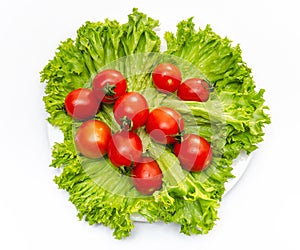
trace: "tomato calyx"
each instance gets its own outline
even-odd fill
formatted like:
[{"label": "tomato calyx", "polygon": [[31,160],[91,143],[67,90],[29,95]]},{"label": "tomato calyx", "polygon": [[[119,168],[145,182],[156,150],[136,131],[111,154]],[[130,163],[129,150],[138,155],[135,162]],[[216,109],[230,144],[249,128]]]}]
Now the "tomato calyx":
[{"label": "tomato calyx", "polygon": [[181,143],[183,140],[183,136],[185,135],[185,131],[184,130],[175,135],[173,137],[176,142]]},{"label": "tomato calyx", "polygon": [[132,169],[135,167],[136,163],[132,158],[131,160],[131,164],[128,166],[124,165],[119,167],[116,169],[121,175],[130,176],[131,176]]},{"label": "tomato calyx", "polygon": [[133,121],[126,116],[125,116],[121,118],[120,117],[121,124],[120,126],[122,130],[128,130],[128,131],[132,129],[133,127]]},{"label": "tomato calyx", "polygon": [[103,89],[103,93],[105,94],[106,99],[110,100],[114,100],[118,98],[112,97],[116,94],[115,90],[116,86],[109,83],[106,83],[106,84]]},{"label": "tomato calyx", "polygon": [[133,168],[133,163],[134,165],[133,161],[130,167],[124,166],[122,166],[118,168],[117,169],[121,175],[130,176],[132,168]]},{"label": "tomato calyx", "polygon": [[[203,88],[207,90],[207,91],[211,93],[212,92],[214,92],[214,86],[210,83],[207,81],[201,81],[201,84]],[[205,83],[207,84],[204,84]]]},{"label": "tomato calyx", "polygon": [[180,126],[182,118],[179,118],[178,121],[178,130],[179,132],[177,134],[173,135],[171,135],[174,139],[176,142],[181,143],[183,140],[183,138],[185,134],[185,130],[182,130],[182,132]]}]

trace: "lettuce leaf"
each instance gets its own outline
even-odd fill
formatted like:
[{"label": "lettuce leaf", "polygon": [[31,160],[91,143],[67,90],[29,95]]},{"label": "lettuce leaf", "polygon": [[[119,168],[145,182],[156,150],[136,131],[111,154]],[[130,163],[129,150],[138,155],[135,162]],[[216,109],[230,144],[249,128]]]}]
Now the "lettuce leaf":
[{"label": "lettuce leaf", "polygon": [[[208,103],[180,102],[169,96],[156,92],[144,90],[152,86],[150,71],[157,60],[156,53],[160,52],[160,39],[154,30],[160,23],[133,8],[133,13],[128,16],[128,22],[124,24],[109,20],[102,22],[87,22],[78,29],[76,40],[68,39],[60,44],[54,57],[41,72],[41,82],[46,82],[44,101],[49,123],[61,130],[64,135],[64,142],[55,144],[52,150],[52,166],[63,170],[54,180],[60,188],[68,191],[70,201],[77,207],[79,219],[85,219],[90,225],[99,223],[114,229],[113,235],[118,239],[129,236],[134,226],[131,216],[138,213],[142,215],[150,222],[161,221],[181,224],[181,232],[189,235],[205,233],[212,229],[217,219],[217,211],[225,189],[224,184],[228,179],[234,177],[231,173],[232,160],[236,158],[242,149],[250,154],[263,139],[263,127],[270,122],[270,118],[264,111],[268,108],[264,105],[263,90],[256,91],[250,70],[242,59],[240,47],[231,47],[231,42],[226,38],[222,38],[213,32],[208,25],[205,29],[196,31],[191,18],[178,24],[177,34],[165,33],[168,48],[163,54],[169,58],[175,56],[192,64],[216,89]],[[186,123],[186,133],[197,133],[211,141],[214,149],[213,161],[208,169],[200,173],[190,173],[182,169],[178,160],[169,147],[165,148],[152,142],[143,127],[136,132],[142,137],[144,152],[156,158],[163,172],[163,188],[150,196],[143,196],[136,191],[127,175],[117,170],[106,157],[100,160],[88,159],[77,154],[73,140],[73,133],[81,123],[73,121],[66,113],[64,107],[65,96],[71,91],[80,87],[90,87],[93,77],[102,69],[113,65],[127,77],[129,91],[142,91],[152,109],[160,104],[173,107],[183,115]],[[95,118],[107,122],[115,132],[119,129],[112,115],[112,106],[104,106]],[[131,55],[142,55],[137,57]]]}]

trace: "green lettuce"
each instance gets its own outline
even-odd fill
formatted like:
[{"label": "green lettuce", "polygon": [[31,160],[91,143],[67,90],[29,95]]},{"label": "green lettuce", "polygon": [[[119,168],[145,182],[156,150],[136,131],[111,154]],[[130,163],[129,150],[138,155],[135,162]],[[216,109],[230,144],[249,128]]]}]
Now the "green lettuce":
[{"label": "green lettuce", "polygon": [[[192,19],[180,22],[176,34],[166,32],[165,37],[168,49],[160,54],[160,39],[155,30],[159,22],[134,9],[126,24],[121,24],[116,21],[106,20],[102,22],[87,22],[78,29],[76,40],[68,39],[60,44],[54,57],[41,72],[41,81],[46,82],[44,99],[45,107],[49,115],[48,120],[50,124],[60,129],[64,136],[64,142],[53,145],[51,166],[63,170],[54,180],[60,188],[68,191],[70,201],[77,207],[79,219],[85,219],[90,225],[100,223],[113,229],[114,236],[118,239],[129,236],[133,226],[132,214],[141,214],[150,222],[160,221],[181,224],[181,231],[187,235],[207,233],[213,228],[218,217],[217,212],[225,189],[224,184],[229,178],[233,178],[231,163],[243,150],[250,154],[263,139],[263,127],[270,122],[270,118],[264,111],[268,108],[264,105],[263,90],[256,91],[251,71],[243,61],[239,47],[233,47],[228,39],[219,37],[208,25],[204,30],[195,30]],[[151,108],[164,105],[175,108],[184,116],[187,133],[196,133],[211,141],[214,152],[213,160],[208,169],[199,173],[190,173],[182,169],[178,160],[168,147],[166,148],[151,141],[144,128],[140,128],[137,132],[142,139],[145,153],[156,158],[163,173],[163,187],[151,196],[143,196],[136,191],[127,175],[117,170],[106,157],[100,160],[88,159],[77,154],[73,140],[73,133],[80,124],[69,117],[64,108],[64,99],[69,92],[79,87],[90,87],[92,79],[100,69],[113,66],[127,76],[128,90],[143,92]],[[181,102],[169,96],[153,91],[144,91],[152,86],[151,73],[154,64],[165,58],[174,60],[181,59],[185,62],[182,66],[184,78],[190,74],[189,68],[184,69],[189,62],[197,72],[213,85],[215,90],[208,103],[188,102]],[[115,133],[119,128],[112,116],[112,106],[103,106],[96,118],[109,124]]]}]

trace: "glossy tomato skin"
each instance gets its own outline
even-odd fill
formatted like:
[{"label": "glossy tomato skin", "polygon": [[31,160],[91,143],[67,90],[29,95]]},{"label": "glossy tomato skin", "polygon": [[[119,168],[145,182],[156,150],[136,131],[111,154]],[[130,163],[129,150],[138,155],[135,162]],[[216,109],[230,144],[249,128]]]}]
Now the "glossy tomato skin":
[{"label": "glossy tomato skin", "polygon": [[149,115],[148,120],[146,124],[146,130],[150,137],[155,141],[161,144],[170,144],[176,142],[176,137],[180,137],[180,136],[184,129],[184,120],[182,116],[175,110],[171,108],[167,107],[160,107],[151,111]]},{"label": "glossy tomato skin", "polygon": [[92,85],[92,89],[94,93],[98,100],[102,102],[107,104],[111,104],[115,102],[119,97],[126,93],[127,85],[127,83],[125,77],[119,71],[111,69],[107,69],[98,73],[93,80]]},{"label": "glossy tomato skin", "polygon": [[155,160],[149,157],[146,157],[142,158],[140,163],[139,163],[133,168],[131,173],[131,177],[133,184],[137,190],[141,193],[145,195],[149,195],[153,194],[156,190],[159,190],[162,186],[162,172],[159,166]]},{"label": "glossy tomato skin", "polygon": [[166,93],[170,93],[175,92],[178,88],[182,80],[181,72],[180,72],[179,68],[172,64],[168,63],[162,63],[155,67],[155,68],[152,73],[152,79],[155,86],[160,92]]},{"label": "glossy tomato skin", "polygon": [[144,96],[136,92],[127,92],[116,101],[113,111],[115,119],[119,125],[123,128],[130,130],[134,130],[144,125],[148,118],[149,113],[149,109],[148,104]]},{"label": "glossy tomato skin", "polygon": [[212,158],[212,150],[210,145],[208,141],[202,137],[192,134],[185,134],[181,143],[176,142],[174,146],[174,153],[178,158],[183,168],[189,171],[198,172],[206,169],[210,165]]},{"label": "glossy tomato skin", "polygon": [[97,120],[88,120],[81,125],[77,131],[75,137],[75,144],[78,151],[83,155],[89,158],[100,158],[107,154],[108,144],[111,138],[111,130],[107,124],[101,121]]},{"label": "glossy tomato skin", "polygon": [[198,78],[192,78],[183,82],[179,87],[177,93],[177,95],[181,100],[188,101],[206,102],[209,98],[210,94],[210,87],[208,83],[202,79]]},{"label": "glossy tomato skin", "polygon": [[79,121],[83,121],[94,117],[97,112],[98,112],[100,103],[99,102],[96,98],[93,93],[90,89],[83,88],[79,88],[70,92],[66,97],[64,102],[67,113],[74,119]]},{"label": "glossy tomato skin", "polygon": [[123,130],[114,134],[109,142],[108,147],[108,156],[112,164],[118,167],[124,166],[129,167],[139,162],[142,156],[143,149],[142,142],[139,136],[133,132],[131,131],[127,131]]}]

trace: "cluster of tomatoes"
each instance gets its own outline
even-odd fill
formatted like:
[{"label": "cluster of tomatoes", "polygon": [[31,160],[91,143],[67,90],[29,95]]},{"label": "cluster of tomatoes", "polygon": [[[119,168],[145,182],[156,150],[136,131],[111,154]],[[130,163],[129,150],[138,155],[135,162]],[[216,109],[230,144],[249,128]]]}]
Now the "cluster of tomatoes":
[{"label": "cluster of tomatoes", "polygon": [[[170,107],[157,107],[150,112],[147,101],[143,95],[137,92],[127,92],[127,85],[125,77],[118,70],[109,69],[99,72],[93,80],[91,89],[85,88],[76,89],[68,94],[65,99],[65,108],[68,114],[74,119],[83,122],[77,131],[75,137],[75,144],[78,151],[84,156],[90,158],[100,158],[107,155],[112,164],[117,167],[125,167],[129,169],[133,185],[142,194],[149,195],[162,187],[162,172],[156,160],[148,156],[143,155],[143,145],[139,136],[135,133],[136,129],[144,126],[151,139],[157,143],[167,145],[173,145],[173,152],[178,158],[183,168],[189,171],[202,171],[210,164],[212,157],[212,152],[210,144],[207,140],[195,134],[184,134],[184,120],[180,113]],[[208,101],[211,87],[201,78],[192,78],[182,82],[181,72],[175,65],[168,63],[161,63],[152,72],[153,83],[158,91],[168,94],[176,92],[179,99],[190,101]],[[101,104],[113,105],[113,114],[116,121],[120,126],[120,131],[113,134],[109,126],[105,123],[94,118]]]}]

